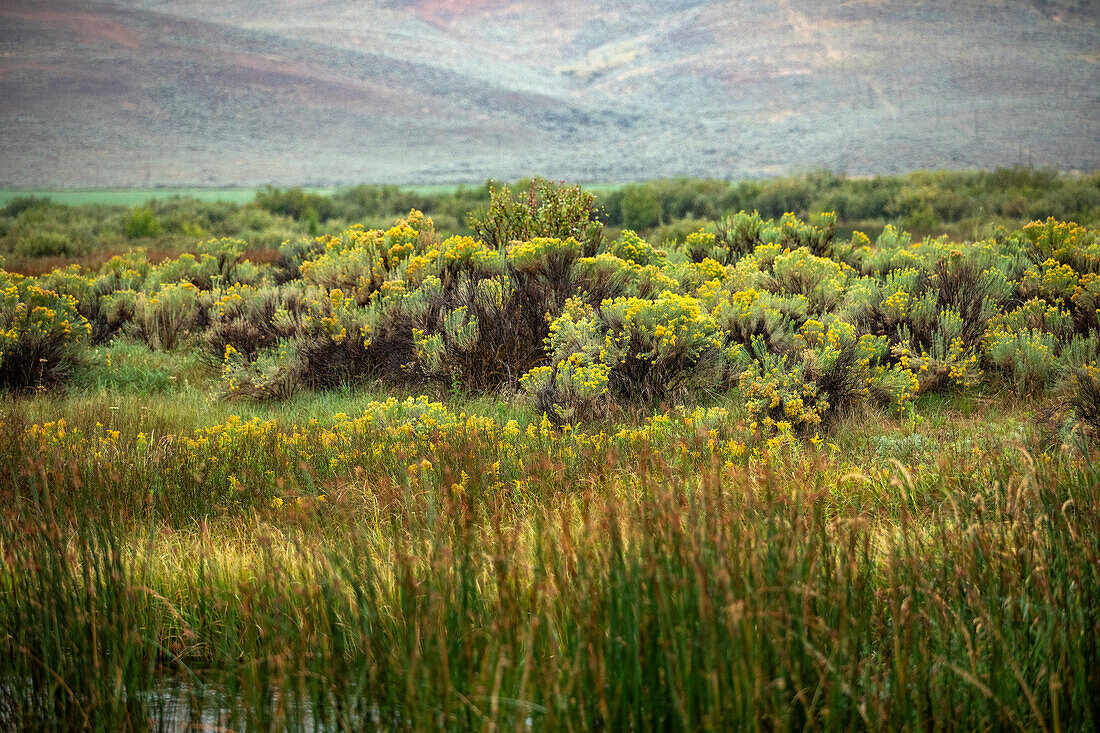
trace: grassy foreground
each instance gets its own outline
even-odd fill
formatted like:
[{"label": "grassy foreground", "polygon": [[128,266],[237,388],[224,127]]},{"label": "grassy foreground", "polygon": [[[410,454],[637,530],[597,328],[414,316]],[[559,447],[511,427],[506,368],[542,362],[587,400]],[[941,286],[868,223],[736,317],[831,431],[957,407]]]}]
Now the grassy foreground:
[{"label": "grassy foreground", "polygon": [[[114,729],[214,724],[233,729],[517,729],[952,728],[1095,729],[1100,665],[1100,519],[1095,458],[1070,446],[1043,451],[1007,436],[1027,433],[1026,409],[964,396],[922,403],[921,425],[878,421],[868,430],[856,415],[825,443],[797,445],[764,457],[745,454],[724,408],[670,411],[626,425],[559,430],[516,408],[497,416],[462,414],[426,400],[368,402],[369,393],[307,399],[267,414],[189,429],[219,406],[173,407],[183,391],[158,398],[123,392],[31,398],[7,404],[2,435],[3,567],[0,718],[18,727]],[[306,419],[298,411],[314,400],[366,404],[359,418]]]}]

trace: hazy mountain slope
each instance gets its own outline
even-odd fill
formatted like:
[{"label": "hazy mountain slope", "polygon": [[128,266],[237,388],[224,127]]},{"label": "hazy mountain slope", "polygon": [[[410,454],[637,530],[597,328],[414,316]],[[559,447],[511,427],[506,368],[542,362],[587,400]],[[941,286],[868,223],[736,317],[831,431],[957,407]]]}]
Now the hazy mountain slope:
[{"label": "hazy mountain slope", "polygon": [[0,140],[0,178],[9,183],[53,183],[124,184],[129,182],[194,181],[201,182],[386,178],[443,165],[454,177],[470,176],[467,160],[508,161],[531,165],[526,149],[563,146],[570,128],[624,122],[623,115],[603,115],[544,95],[492,85],[441,69],[408,63],[369,52],[350,52],[305,41],[143,11],[69,2],[51,3],[48,12],[31,3],[0,5],[0,98],[4,99]]},{"label": "hazy mountain slope", "polygon": [[0,15],[0,183],[23,185],[194,182],[216,183],[472,180],[534,173],[573,178],[622,179],[680,174],[742,176],[821,166],[865,174],[923,167],[975,167],[1021,163],[1090,169],[1100,167],[1100,30],[1092,4],[969,1],[956,3],[859,1],[607,2],[508,0],[372,2],[220,0],[131,0],[115,3],[66,0],[60,3],[4,2]]}]

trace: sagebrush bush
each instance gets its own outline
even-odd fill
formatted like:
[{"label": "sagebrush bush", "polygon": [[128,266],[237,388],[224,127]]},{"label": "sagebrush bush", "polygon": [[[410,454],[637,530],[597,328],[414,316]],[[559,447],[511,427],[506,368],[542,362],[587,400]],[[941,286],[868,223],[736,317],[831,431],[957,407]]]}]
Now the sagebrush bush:
[{"label": "sagebrush bush", "polygon": [[837,309],[845,294],[848,281],[855,273],[848,266],[826,258],[816,256],[807,248],[801,247],[777,256],[772,265],[772,279],[770,288],[777,292],[806,296],[811,311],[815,313],[825,313]]},{"label": "sagebrush bush", "polygon": [[665,292],[652,301],[634,297],[604,302],[593,317],[596,331],[604,338],[599,360],[609,367],[608,378],[610,390],[614,396],[653,402],[687,390],[714,388],[720,383],[724,366],[722,336],[714,319],[702,309],[696,299]]},{"label": "sagebrush bush", "polygon": [[611,404],[608,393],[610,367],[600,361],[586,362],[580,353],[573,353],[562,362],[534,368],[520,379],[520,387],[532,397],[538,410],[559,426],[590,420],[607,413]]},{"label": "sagebrush bush", "polygon": [[806,434],[817,430],[830,406],[827,398],[820,393],[816,383],[805,372],[805,367],[796,359],[771,353],[758,341],[752,350],[756,356],[739,375],[739,387],[753,422],[750,427],[766,436],[791,434],[792,430]]},{"label": "sagebrush bush", "polygon": [[1048,386],[1054,375],[1053,364],[1057,349],[1057,343],[1054,336],[1047,332],[1035,329],[1012,331],[998,329],[990,333],[987,338],[986,351],[989,359],[993,365],[1002,371],[1019,393],[1033,393]]},{"label": "sagebrush bush", "polygon": [[787,249],[795,250],[801,248],[806,248],[814,255],[820,257],[829,257],[832,253],[832,244],[835,237],[836,214],[832,212],[821,213],[819,217],[822,226],[816,226],[800,219],[792,213],[784,213],[780,223],[780,236],[779,243]]},{"label": "sagebrush bush", "polygon": [[603,301],[637,294],[637,284],[639,268],[606,252],[593,257],[582,258],[576,263],[575,272],[576,286],[583,295],[586,301],[595,306]]},{"label": "sagebrush bush", "polygon": [[199,297],[199,289],[187,281],[180,283],[169,283],[150,293],[136,293],[133,303],[132,323],[137,333],[151,348],[169,351],[185,341],[204,326],[204,313]]},{"label": "sagebrush bush", "polygon": [[64,384],[79,359],[78,345],[91,334],[91,326],[78,312],[75,298],[42,288],[37,280],[8,273],[0,268],[0,386],[2,390],[23,390]]},{"label": "sagebrush bush", "polygon": [[1070,383],[1070,392],[1066,403],[1076,419],[1084,423],[1094,436],[1100,434],[1100,370],[1093,364],[1073,371]]},{"label": "sagebrush bush", "polygon": [[[709,256],[723,264],[732,264],[745,255],[754,251],[757,247],[765,242],[764,236],[765,222],[757,211],[747,212],[743,210],[736,214],[723,217],[716,225],[716,234],[712,243],[708,243],[705,237],[687,243],[688,251],[694,259],[695,255]],[[709,244],[711,245],[705,251],[700,248]]]},{"label": "sagebrush bush", "polygon": [[359,304],[364,304],[388,280],[400,278],[409,259],[415,255],[421,255],[437,244],[433,221],[418,212],[412,212],[386,231],[369,230],[356,226],[338,235],[318,237],[314,247],[302,253],[298,269],[300,277],[307,283],[326,290],[339,289],[353,296]]},{"label": "sagebrush bush", "polygon": [[621,259],[640,266],[655,265],[660,266],[667,260],[667,252],[655,248],[631,230],[624,230],[617,241],[608,246],[608,253]]},{"label": "sagebrush bush", "polygon": [[92,343],[101,343],[117,333],[132,314],[126,313],[122,319],[116,320],[109,317],[102,297],[108,295],[108,291],[97,289],[97,280],[93,272],[84,272],[80,266],[75,264],[64,268],[58,268],[40,277],[39,282],[43,288],[71,298],[75,301],[78,312],[89,323],[90,329],[89,338]]},{"label": "sagebrush bush", "polygon": [[270,284],[258,286],[235,284],[226,289],[215,291],[207,308],[208,326],[203,333],[202,346],[208,355],[221,359],[226,346],[231,346],[248,359],[254,359],[260,350],[275,345],[279,338],[288,338],[301,328],[302,318],[307,309],[307,290],[298,283],[284,287],[277,287]]}]

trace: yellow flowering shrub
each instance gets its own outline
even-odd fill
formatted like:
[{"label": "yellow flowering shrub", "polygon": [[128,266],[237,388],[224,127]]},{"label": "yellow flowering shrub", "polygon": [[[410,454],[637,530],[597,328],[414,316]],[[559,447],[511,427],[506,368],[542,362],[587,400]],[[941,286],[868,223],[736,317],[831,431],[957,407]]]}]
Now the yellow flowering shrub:
[{"label": "yellow flowering shrub", "polygon": [[682,247],[692,262],[700,262],[706,259],[717,261],[725,257],[726,253],[718,249],[716,235],[701,229],[695,232],[688,234]]},{"label": "yellow flowering shrub", "polygon": [[412,257],[409,261],[406,271],[406,279],[417,284],[430,275],[441,278],[445,283],[463,273],[477,272],[492,276],[503,273],[505,268],[505,259],[498,251],[490,249],[484,244],[467,236],[452,236],[438,246]]},{"label": "yellow flowering shrub", "polygon": [[575,239],[536,238],[525,242],[514,242],[507,247],[508,262],[519,272],[546,274],[569,268],[582,254],[582,245]]},{"label": "yellow flowering shrub", "polygon": [[1065,308],[1040,298],[1033,298],[1013,309],[996,315],[989,319],[984,338],[987,343],[996,331],[1008,332],[1032,329],[1048,331],[1062,337],[1070,333],[1074,327],[1073,314]]},{"label": "yellow flowering shrub", "polygon": [[711,257],[724,265],[733,265],[745,255],[752,252],[765,241],[765,228],[773,230],[768,236],[775,236],[773,222],[766,222],[757,211],[747,212],[742,210],[734,214],[728,214],[716,223],[716,234],[713,247],[707,253],[700,253]]},{"label": "yellow flowering shrub", "polygon": [[1052,302],[1067,303],[1071,301],[1078,287],[1078,275],[1070,265],[1061,263],[1050,257],[1041,263],[1030,266],[1025,273],[1019,285],[1020,291],[1027,297],[1040,297]]},{"label": "yellow flowering shrub", "polygon": [[853,269],[846,264],[812,254],[808,248],[799,248],[776,256],[773,262],[773,279],[772,288],[779,292],[802,295],[806,297],[812,312],[822,313],[834,310],[842,301],[850,278],[855,274]]},{"label": "yellow flowering shrub", "polygon": [[806,432],[819,426],[830,405],[825,397],[820,394],[815,383],[807,378],[799,364],[770,353],[764,353],[739,375],[740,391],[752,420],[751,428],[768,438],[795,430]]},{"label": "yellow flowering shrub", "polygon": [[76,346],[89,337],[92,326],[78,313],[76,298],[42,288],[37,279],[8,273],[0,268],[0,388],[20,390],[57,383],[65,378],[77,360]]},{"label": "yellow flowering shrub", "polygon": [[1053,372],[1052,366],[1058,347],[1057,341],[1051,333],[1036,329],[1011,330],[999,328],[991,330],[987,335],[985,346],[986,354],[991,363],[1009,377],[1018,391],[1024,393],[1032,392],[1045,387],[1051,379]]},{"label": "yellow flowering shrub", "polygon": [[[302,280],[306,283],[325,290],[339,289],[353,296],[359,303],[364,303],[379,289],[386,278],[386,270],[383,256],[379,250],[381,243],[381,232],[363,232],[361,238],[363,242],[362,246],[330,246],[315,258],[302,263],[300,269]],[[372,234],[379,235],[378,240],[373,240]]]},{"label": "yellow flowering shrub", "polygon": [[633,263],[608,253],[602,253],[593,257],[582,258],[577,261],[574,271],[574,277],[577,291],[585,295],[585,299],[593,305],[597,305],[604,300],[633,295],[637,294],[637,282],[640,277],[640,268]]},{"label": "yellow flowering shrub", "polygon": [[784,352],[793,347],[792,339],[796,319],[801,320],[806,314],[807,308],[804,297],[798,296],[787,298],[777,296],[767,291],[750,288],[743,290],[725,290],[711,308],[712,316],[728,342],[744,346],[750,344],[754,338],[760,337],[771,351]]},{"label": "yellow flowering shrub", "polygon": [[190,282],[185,281],[178,283],[169,283],[149,294],[138,292],[135,296],[132,322],[141,338],[153,349],[171,350],[187,339],[198,325],[202,312],[198,288]]},{"label": "yellow flowering shrub", "polygon": [[722,376],[724,340],[714,318],[703,310],[696,299],[664,291],[654,300],[627,298],[603,302],[597,316],[597,329],[604,334],[599,360],[610,368],[611,388],[617,394],[633,398],[654,399],[682,389],[715,386]]},{"label": "yellow flowering shrub", "polygon": [[197,245],[197,255],[185,253],[174,259],[167,259],[150,269],[145,289],[153,289],[160,285],[176,283],[189,283],[204,290],[239,282],[256,283],[260,277],[260,270],[250,263],[241,263],[240,259],[247,245],[242,239],[222,238],[203,241]]},{"label": "yellow flowering shrub", "polygon": [[961,337],[948,338],[941,331],[937,333],[928,346],[918,350],[906,336],[907,331],[903,328],[901,341],[892,347],[892,353],[901,366],[916,375],[918,382],[918,393],[929,391],[948,385],[967,387],[976,384],[983,374],[978,351],[967,346]]},{"label": "yellow flowering shrub", "polygon": [[1080,249],[1096,242],[1087,242],[1088,234],[1084,228],[1072,222],[1061,222],[1051,217],[1044,221],[1033,221],[1022,228],[1023,242],[1029,255],[1037,262],[1053,261],[1063,263],[1074,258]]},{"label": "yellow flowering shrub", "polygon": [[819,214],[820,226],[816,226],[800,219],[791,213],[785,213],[779,222],[780,236],[780,243],[783,247],[793,250],[805,248],[814,255],[821,256],[828,256],[835,233],[836,215],[833,211]]},{"label": "yellow flowering shrub", "polygon": [[529,371],[519,381],[520,388],[546,413],[551,414],[557,424],[570,424],[580,420],[590,419],[601,413],[607,405],[610,367],[602,362],[587,363],[581,353],[575,353],[551,366],[540,366]]},{"label": "yellow flowering shrub", "polygon": [[651,265],[662,266],[667,259],[667,252],[655,248],[631,230],[624,230],[620,238],[608,247],[607,252],[612,255],[621,259],[642,266]]}]

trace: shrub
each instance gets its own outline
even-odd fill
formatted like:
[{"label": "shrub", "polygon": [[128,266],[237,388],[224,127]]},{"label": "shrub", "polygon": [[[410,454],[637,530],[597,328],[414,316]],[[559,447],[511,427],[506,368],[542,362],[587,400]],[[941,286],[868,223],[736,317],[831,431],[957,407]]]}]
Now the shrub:
[{"label": "shrub", "polygon": [[0,390],[24,390],[63,384],[78,361],[77,345],[89,335],[92,326],[77,312],[76,298],[42,288],[37,280],[8,273],[0,268]]},{"label": "shrub", "polygon": [[867,277],[851,280],[842,312],[843,317],[862,331],[877,335],[896,335],[899,325],[907,323],[911,317],[913,307],[921,293],[926,290],[927,273],[911,268],[890,271],[882,278]]},{"label": "shrub", "polygon": [[832,212],[820,213],[821,226],[816,226],[797,218],[793,213],[785,213],[780,222],[780,235],[779,244],[788,249],[805,248],[818,257],[825,257],[831,254],[831,246],[835,236],[836,214]]},{"label": "shrub", "polygon": [[150,238],[157,236],[160,231],[160,223],[156,218],[151,208],[147,207],[137,207],[126,221],[124,227],[125,234],[129,239]]},{"label": "shrub", "polygon": [[1069,396],[1065,402],[1075,418],[1084,424],[1092,434],[1100,434],[1100,369],[1093,365],[1074,370],[1071,378]]},{"label": "shrub", "polygon": [[235,284],[224,290],[218,291],[207,309],[209,325],[203,334],[203,346],[208,355],[221,360],[227,346],[231,346],[249,360],[255,359],[260,350],[275,346],[280,338],[290,338],[301,326],[302,316],[307,309],[305,289],[300,284],[280,288],[270,285],[257,286]]},{"label": "shrub", "polygon": [[585,363],[582,354],[575,353],[563,361],[550,366],[541,366],[531,370],[520,379],[520,386],[526,393],[534,398],[536,408],[558,426],[589,420],[606,413],[609,405],[608,399],[609,367],[601,362]]},{"label": "shrub", "polygon": [[619,239],[608,247],[608,253],[621,259],[642,266],[651,265],[662,266],[667,258],[667,252],[655,248],[631,230],[624,230]]},{"label": "shrub", "polygon": [[1022,228],[1022,249],[1034,265],[1051,260],[1063,263],[1074,259],[1077,253],[1085,244],[1086,231],[1075,223],[1059,221],[1051,217],[1042,222],[1034,220]]},{"label": "shrub", "polygon": [[189,283],[201,290],[207,290],[240,282],[256,283],[262,278],[262,271],[251,263],[239,261],[247,245],[243,240],[229,238],[207,240],[197,244],[197,254],[185,253],[174,259],[165,260],[150,270],[148,279],[155,284]]},{"label": "shrub", "polygon": [[978,247],[970,247],[965,255],[957,249],[940,258],[931,266],[928,287],[935,289],[937,306],[942,310],[950,310],[958,314],[962,324],[958,334],[969,348],[979,344],[990,319],[1000,312],[1013,295],[1013,285],[1002,267],[990,266],[990,259]]},{"label": "shrub", "polygon": [[792,312],[792,301],[782,301],[770,293],[751,288],[737,291],[724,290],[710,311],[728,344],[748,346],[758,340],[768,351],[781,354],[790,352],[793,347],[792,336],[800,321],[805,319],[804,301],[800,312]]},{"label": "shrub", "polygon": [[261,350],[255,358],[249,359],[229,345],[225,347],[222,369],[224,395],[229,398],[247,398],[261,400],[269,399],[278,400],[289,398],[307,382],[308,374],[303,372],[303,360],[293,350],[293,342],[283,341],[277,347]]},{"label": "shrub", "polygon": [[615,398],[652,403],[694,389],[717,388],[724,371],[723,341],[714,321],[693,298],[665,292],[653,300],[622,298],[604,302],[596,309],[578,300],[570,300],[561,316],[552,323],[548,339],[552,364],[526,373],[522,385],[547,415],[566,422],[574,416],[590,416],[606,409],[607,401]]},{"label": "shrub", "polygon": [[983,339],[987,342],[995,331],[1018,331],[1031,329],[1045,331],[1055,335],[1060,340],[1069,339],[1073,333],[1074,323],[1072,314],[1066,310],[1039,298],[1034,298],[1011,310],[994,315],[989,319]]},{"label": "shrub", "polygon": [[197,246],[197,253],[203,262],[212,260],[215,271],[221,284],[227,285],[237,282],[245,282],[240,273],[240,261],[248,245],[244,240],[228,237],[223,237],[201,241]]},{"label": "shrub", "polygon": [[126,314],[122,320],[114,320],[108,316],[105,302],[96,288],[96,280],[91,273],[85,274],[79,265],[74,264],[64,268],[56,269],[40,277],[39,282],[44,289],[53,291],[62,296],[70,296],[76,303],[78,313],[90,324],[89,340],[93,343],[101,343],[117,333],[125,321],[129,320],[130,314]]},{"label": "shrub", "polygon": [[357,225],[336,236],[319,237],[311,247],[302,250],[298,269],[301,276],[306,282],[329,290],[337,288],[351,295],[361,304],[366,303],[372,294],[378,291],[387,279],[400,278],[411,258],[429,251],[433,253],[417,260],[419,266],[439,256],[439,247],[432,220],[417,211],[411,211],[407,218],[400,219],[389,230],[367,230]]},{"label": "shrub", "polygon": [[264,190],[256,192],[255,205],[272,213],[291,217],[296,220],[313,218],[314,222],[327,220],[335,216],[336,206],[331,197],[305,192],[299,187],[282,190],[268,185]]},{"label": "shrub", "polygon": [[653,402],[689,389],[712,388],[718,386],[723,370],[723,340],[714,318],[702,311],[698,300],[668,292],[659,294],[656,300],[629,298],[605,302],[594,317],[596,330],[604,338],[599,360],[609,367],[608,378],[611,395],[629,399]]},{"label": "shrub", "polygon": [[438,277],[446,287],[451,287],[464,275],[468,277],[492,277],[503,273],[505,269],[505,260],[503,253],[489,248],[483,243],[468,237],[453,236],[447,239],[437,247],[410,258],[406,270],[406,278],[412,285],[422,282],[428,277]]},{"label": "shrub", "polygon": [[624,187],[621,192],[620,204],[622,226],[631,229],[650,229],[656,226],[660,221],[662,213],[662,207],[656,193],[651,187],[637,184],[631,184]]},{"label": "shrub", "polygon": [[534,367],[519,380],[519,386],[529,397],[533,398],[537,409],[558,425],[590,419],[605,412],[609,405],[609,365],[601,361],[603,339],[595,317],[595,308],[579,299],[569,299],[564,305],[561,314],[551,323],[546,341],[551,364]]},{"label": "shrub", "polygon": [[16,242],[14,249],[14,253],[28,257],[44,257],[71,256],[81,253],[87,249],[73,240],[71,236],[63,232],[46,230],[42,231],[34,230],[27,233]]},{"label": "shrub", "polygon": [[1074,291],[1071,301],[1075,309],[1076,325],[1077,332],[1086,332],[1091,329],[1100,329],[1100,274],[1094,273],[1085,273],[1080,278]]},{"label": "shrub", "polygon": [[581,190],[579,186],[538,179],[533,179],[525,195],[515,195],[507,186],[491,190],[490,204],[484,214],[471,214],[468,223],[475,236],[492,248],[502,251],[510,243],[516,241],[529,241],[540,237],[564,240],[572,238],[580,242],[587,257],[595,255],[602,241],[602,224],[596,220],[595,194]]},{"label": "shrub", "polygon": [[760,341],[752,345],[756,356],[739,376],[740,391],[753,422],[750,427],[763,435],[788,434],[793,430],[806,433],[817,429],[830,406],[826,397],[820,394],[816,383],[807,376],[801,363],[795,359],[768,352]]},{"label": "shrub", "polygon": [[667,250],[677,249],[683,250],[687,240],[692,234],[696,234],[708,226],[710,222],[699,219],[690,218],[676,220],[653,229],[647,238],[649,241],[658,242]]},{"label": "shrub", "polygon": [[198,296],[199,290],[189,282],[167,284],[151,294],[137,293],[134,301],[133,314],[133,323],[142,339],[153,349],[170,351],[185,340],[202,325],[203,312]]},{"label": "shrub", "polygon": [[575,269],[576,287],[585,300],[595,307],[603,301],[637,294],[638,267],[609,253],[603,253],[593,257],[581,258],[577,263]]},{"label": "shrub", "polygon": [[731,264],[752,251],[765,242],[763,233],[766,223],[755,209],[751,214],[744,211],[724,216],[716,225],[715,248],[710,255],[722,264]]},{"label": "shrub", "polygon": [[916,350],[907,326],[901,326],[898,331],[899,341],[892,346],[892,353],[901,366],[915,374],[918,380],[918,391],[922,393],[944,388],[949,385],[970,386],[975,385],[982,375],[979,354],[966,346],[960,337],[951,337],[949,329],[935,331],[926,346]]},{"label": "shrub", "polygon": [[139,290],[143,288],[146,279],[152,269],[142,248],[130,251],[123,255],[117,255],[110,258],[100,269],[94,281],[94,286],[96,294],[103,294],[120,290]]},{"label": "shrub", "polygon": [[855,326],[834,317],[820,321],[811,319],[804,323],[794,341],[796,351],[804,362],[804,374],[816,384],[819,392],[828,403],[826,421],[830,420],[849,407],[866,400],[872,400],[901,412],[911,406],[911,399],[919,387],[916,377],[904,367],[886,362],[890,353],[888,341],[885,337],[866,334],[857,337]]},{"label": "shrub", "polygon": [[809,249],[803,247],[777,256],[772,266],[773,272],[770,288],[777,292],[806,296],[811,313],[824,313],[835,309],[841,302],[846,291],[847,284],[854,271],[846,265],[827,258],[815,256]]},{"label": "shrub", "polygon": [[[574,289],[573,265],[582,251],[577,239],[539,238],[509,245],[503,253],[469,237],[453,236],[441,243],[436,240],[429,220],[415,213],[385,233],[354,228],[337,237],[320,238],[324,249],[305,252],[299,269],[302,279],[303,315],[286,328],[245,330],[238,317],[219,316],[217,338],[210,338],[210,349],[232,345],[249,369],[278,338],[287,341],[283,348],[295,364],[262,377],[241,375],[237,392],[265,393],[272,384],[285,393],[282,379],[302,380],[315,387],[371,376],[484,390],[518,382],[520,376],[547,360],[543,342],[551,322]],[[260,342],[253,348],[238,346],[241,337]]]},{"label": "shrub", "polygon": [[[271,320],[271,330],[261,334],[263,345],[252,353],[241,352],[230,343],[226,344],[223,359],[223,377],[227,395],[263,399],[280,399],[289,396],[301,387],[328,388],[374,376],[401,377],[403,362],[408,359],[411,334],[406,339],[402,349],[392,338],[391,329],[409,324],[400,322],[392,308],[388,310],[378,303],[361,306],[337,288],[327,293],[315,290],[304,290],[300,309],[276,308]],[[390,323],[383,325],[382,314],[389,312]]]},{"label": "shrub", "polygon": [[718,247],[716,234],[700,229],[686,235],[681,249],[685,252],[690,260],[697,263],[707,259],[721,263],[723,261],[728,262],[730,258],[725,250]]},{"label": "shrub", "polygon": [[30,196],[18,196],[13,198],[4,205],[0,210],[0,216],[10,217],[14,218],[26,211],[38,207],[48,207],[52,203],[49,197],[37,197],[32,195]]},{"label": "shrub", "polygon": [[537,238],[528,242],[518,243],[508,248],[507,260],[517,289],[525,292],[538,291],[536,297],[547,302],[547,311],[556,316],[568,297],[572,295],[575,288],[573,274],[574,265],[582,254],[582,245],[574,238],[564,240],[549,238]]},{"label": "shrub", "polygon": [[449,287],[442,285],[439,294],[430,300],[427,312],[419,321],[414,336],[417,345],[415,362],[410,363],[410,374],[451,385],[460,384],[471,389],[483,390],[507,384],[515,385],[523,374],[547,359],[543,341],[548,333],[548,321],[556,316],[560,309],[553,291],[532,279],[520,282],[506,275],[478,278],[466,274]]}]

